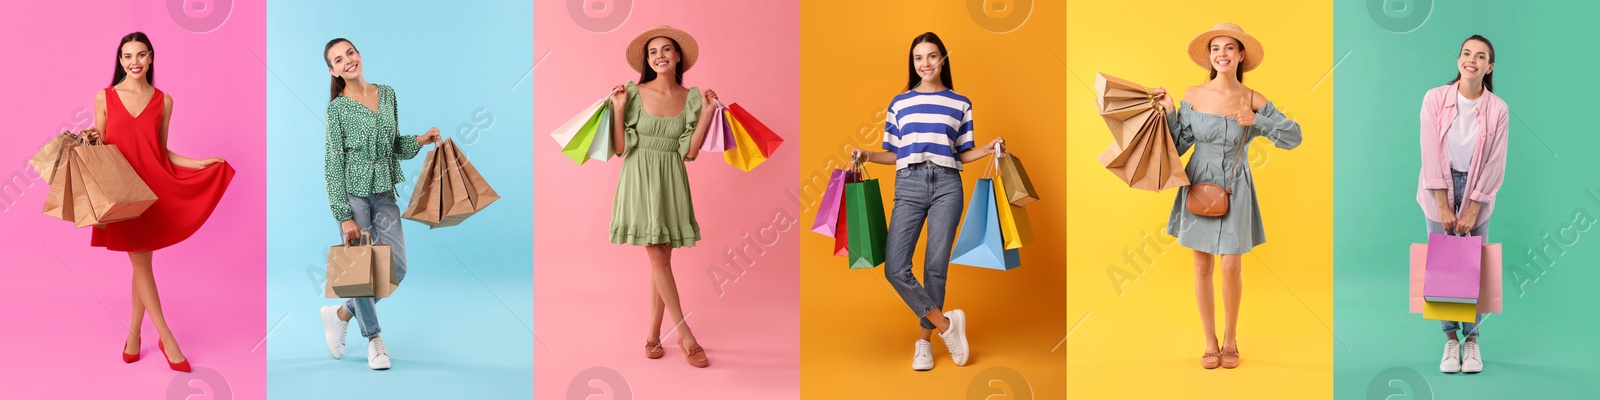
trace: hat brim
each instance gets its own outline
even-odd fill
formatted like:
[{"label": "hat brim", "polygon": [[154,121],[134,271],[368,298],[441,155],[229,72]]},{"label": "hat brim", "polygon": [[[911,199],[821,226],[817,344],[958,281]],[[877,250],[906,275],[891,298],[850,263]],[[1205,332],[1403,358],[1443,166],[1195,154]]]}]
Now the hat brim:
[{"label": "hat brim", "polygon": [[659,26],[639,34],[631,40],[626,50],[625,56],[629,66],[637,72],[642,73],[645,67],[645,46],[653,39],[659,37],[667,37],[678,43],[681,60],[678,73],[685,72],[693,66],[698,57],[698,44],[692,36],[681,30],[664,26]]},{"label": "hat brim", "polygon": [[1261,64],[1265,54],[1264,48],[1258,40],[1252,36],[1241,31],[1220,29],[1203,32],[1190,41],[1188,52],[1191,59],[1199,66],[1208,71],[1212,69],[1210,61],[1210,42],[1217,37],[1230,37],[1239,41],[1244,47],[1245,58],[1239,67],[1244,73],[1255,69]]}]

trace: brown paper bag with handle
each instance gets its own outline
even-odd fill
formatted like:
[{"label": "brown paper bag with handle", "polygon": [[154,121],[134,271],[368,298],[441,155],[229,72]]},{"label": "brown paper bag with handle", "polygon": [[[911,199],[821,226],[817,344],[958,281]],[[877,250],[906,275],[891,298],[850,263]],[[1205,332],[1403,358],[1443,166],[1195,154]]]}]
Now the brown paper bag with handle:
[{"label": "brown paper bag with handle", "polygon": [[1039,199],[1038,193],[1034,187],[1019,158],[1011,153],[1005,153],[1003,157],[998,157],[999,167],[999,178],[1003,183],[1005,191],[1004,195],[1012,206],[1023,207]]},{"label": "brown paper bag with handle", "polygon": [[1104,74],[1097,74],[1096,92],[1099,111],[1114,136],[1114,142],[1097,157],[1103,165],[1131,187],[1155,191],[1188,185],[1189,181],[1173,141],[1166,117],[1167,111],[1156,102],[1152,92],[1141,85]]},{"label": "brown paper bag with handle", "polygon": [[499,198],[497,194],[451,139],[446,139],[428,154],[423,173],[419,177],[419,183],[403,218],[427,224],[431,229],[458,225]]},{"label": "brown paper bag with handle", "polygon": [[71,152],[72,148],[79,144],[79,140],[75,135],[62,145],[54,163],[50,168],[52,173],[48,181],[50,188],[43,209],[45,215],[71,222],[75,221],[76,217],[74,207],[73,178],[75,174],[70,170],[70,157],[61,156]]},{"label": "brown paper bag with handle", "polygon": [[479,171],[465,156],[458,146],[454,144],[452,140],[446,140],[446,145],[457,162],[464,179],[469,199],[474,212],[483,210],[490,204],[499,199],[498,195],[486,181]]},{"label": "brown paper bag with handle", "polygon": [[145,183],[115,145],[100,144],[95,140],[81,145],[73,146],[68,155],[72,177],[72,186],[74,222],[78,228],[94,225],[99,225],[136,218],[157,201],[157,197]]},{"label": "brown paper bag with handle", "polygon": [[387,298],[398,286],[392,282],[393,272],[392,255],[390,245],[384,244],[371,244],[369,234],[363,231],[363,239],[348,243],[329,247],[327,254],[327,266],[325,290],[325,298],[347,298],[366,297]]},{"label": "brown paper bag with handle", "polygon": [[29,162],[33,167],[46,182],[52,182],[53,174],[59,162],[67,147],[78,142],[79,136],[70,132],[64,131],[44,144],[39,151],[29,158]]},{"label": "brown paper bag with handle", "polygon": [[428,152],[425,156],[423,167],[418,176],[414,190],[406,210],[402,214],[402,218],[419,222],[430,225],[438,223],[441,218],[440,202],[437,188],[441,186],[440,181],[442,177],[438,174],[437,166],[443,163],[437,160],[440,154],[437,147]]}]

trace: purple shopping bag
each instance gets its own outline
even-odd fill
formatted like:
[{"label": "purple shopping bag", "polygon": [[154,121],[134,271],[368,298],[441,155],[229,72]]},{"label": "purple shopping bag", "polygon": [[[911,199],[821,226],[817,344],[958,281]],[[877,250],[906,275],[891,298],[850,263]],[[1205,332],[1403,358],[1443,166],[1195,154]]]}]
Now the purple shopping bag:
[{"label": "purple shopping bag", "polygon": [[1483,236],[1453,236],[1441,234],[1429,234],[1423,292],[1425,301],[1476,304],[1479,298],[1483,245]]},{"label": "purple shopping bag", "polygon": [[835,237],[841,218],[839,218],[843,201],[843,189],[850,174],[848,170],[834,169],[828,184],[825,189],[813,226],[812,231],[829,237]]}]

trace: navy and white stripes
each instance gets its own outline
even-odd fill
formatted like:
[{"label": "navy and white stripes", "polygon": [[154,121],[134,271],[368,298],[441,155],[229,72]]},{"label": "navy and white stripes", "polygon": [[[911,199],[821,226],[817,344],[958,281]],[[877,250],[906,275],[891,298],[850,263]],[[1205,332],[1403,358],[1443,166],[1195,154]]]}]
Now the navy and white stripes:
[{"label": "navy and white stripes", "polygon": [[971,102],[965,97],[949,89],[937,92],[924,92],[908,91],[896,96],[890,104],[886,121],[883,149],[897,154],[897,170],[921,162],[931,162],[938,165],[961,170],[963,166],[955,155],[974,147]]}]

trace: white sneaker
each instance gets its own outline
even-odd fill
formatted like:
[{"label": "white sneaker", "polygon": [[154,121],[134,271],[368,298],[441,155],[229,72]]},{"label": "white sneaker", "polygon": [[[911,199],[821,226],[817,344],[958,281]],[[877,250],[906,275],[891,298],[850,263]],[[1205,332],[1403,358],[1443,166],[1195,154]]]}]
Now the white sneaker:
[{"label": "white sneaker", "polygon": [[1460,354],[1460,343],[1456,340],[1448,340],[1446,344],[1443,358],[1440,365],[1440,371],[1446,373],[1456,373],[1462,371],[1462,364]]},{"label": "white sneaker", "polygon": [[325,330],[325,338],[328,349],[333,358],[338,359],[342,358],[345,352],[345,339],[347,335],[349,322],[338,319],[338,311],[340,306],[334,305],[322,307],[320,310],[321,317]]},{"label": "white sneaker", "polygon": [[1478,343],[1475,341],[1467,341],[1464,346],[1464,356],[1460,367],[1462,372],[1469,373],[1477,373],[1482,371],[1483,367]]},{"label": "white sneaker", "polygon": [[388,370],[391,366],[389,356],[387,355],[384,343],[381,337],[374,337],[369,340],[368,348],[369,368],[376,370]]},{"label": "white sneaker", "polygon": [[918,371],[926,371],[931,370],[934,366],[934,361],[931,352],[931,342],[919,339],[916,343],[914,356],[912,366],[913,370]]},{"label": "white sneaker", "polygon": [[938,334],[946,346],[955,364],[959,366],[964,366],[967,362],[969,349],[966,334],[966,326],[965,315],[962,310],[957,309],[943,313],[949,320],[949,328],[944,332]]}]

